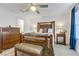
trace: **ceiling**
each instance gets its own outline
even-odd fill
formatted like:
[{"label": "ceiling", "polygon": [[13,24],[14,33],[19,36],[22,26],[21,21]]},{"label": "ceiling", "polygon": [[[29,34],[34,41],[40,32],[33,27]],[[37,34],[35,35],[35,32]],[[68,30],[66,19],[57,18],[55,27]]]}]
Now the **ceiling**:
[{"label": "ceiling", "polygon": [[[40,8],[39,10],[41,15],[54,15],[52,16],[56,15],[60,15],[64,13],[66,13],[71,10],[71,8],[73,5],[73,3],[41,3],[37,4],[39,5],[43,4],[48,5],[48,8]],[[25,4],[21,3],[3,3],[5,4],[0,4],[1,7],[5,8],[10,11],[17,13],[25,14],[29,15],[27,14],[38,14],[32,11],[25,12],[21,12],[20,10],[26,8],[27,9],[28,8],[30,4],[26,3],[27,4],[23,3]]]}]

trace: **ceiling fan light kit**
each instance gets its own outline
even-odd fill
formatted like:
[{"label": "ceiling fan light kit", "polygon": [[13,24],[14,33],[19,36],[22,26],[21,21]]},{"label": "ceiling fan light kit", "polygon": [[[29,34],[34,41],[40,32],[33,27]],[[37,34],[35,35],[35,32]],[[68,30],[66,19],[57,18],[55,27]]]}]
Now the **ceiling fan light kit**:
[{"label": "ceiling fan light kit", "polygon": [[33,11],[36,11],[36,7],[35,6],[31,6],[31,8],[29,8]]}]

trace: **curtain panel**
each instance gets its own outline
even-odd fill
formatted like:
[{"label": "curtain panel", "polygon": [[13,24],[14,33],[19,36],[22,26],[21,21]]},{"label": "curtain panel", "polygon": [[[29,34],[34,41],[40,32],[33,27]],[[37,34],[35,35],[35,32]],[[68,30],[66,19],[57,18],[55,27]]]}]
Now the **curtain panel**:
[{"label": "curtain panel", "polygon": [[70,49],[74,49],[75,51],[76,45],[76,39],[75,26],[75,7],[74,7],[71,12],[71,26],[70,39]]}]

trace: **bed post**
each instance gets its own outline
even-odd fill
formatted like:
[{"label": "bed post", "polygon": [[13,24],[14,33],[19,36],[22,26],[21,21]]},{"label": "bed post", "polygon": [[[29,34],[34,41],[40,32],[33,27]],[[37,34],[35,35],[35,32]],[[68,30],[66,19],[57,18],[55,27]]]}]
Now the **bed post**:
[{"label": "bed post", "polygon": [[52,42],[53,37],[51,33],[50,36],[50,48],[52,48],[53,47]]},{"label": "bed post", "polygon": [[49,55],[52,56],[53,55],[54,57],[53,45],[52,41],[54,40],[52,40],[53,38],[52,34],[50,34],[50,44],[49,51]]},{"label": "bed post", "polygon": [[17,56],[17,49],[15,47],[15,56]]},{"label": "bed post", "polygon": [[37,32],[39,32],[40,28],[40,23],[37,23]]}]

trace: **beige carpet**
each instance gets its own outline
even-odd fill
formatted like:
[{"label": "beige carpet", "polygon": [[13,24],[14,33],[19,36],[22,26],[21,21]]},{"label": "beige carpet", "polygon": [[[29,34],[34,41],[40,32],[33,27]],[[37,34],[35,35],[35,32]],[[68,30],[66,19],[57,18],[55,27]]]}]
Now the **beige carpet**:
[{"label": "beige carpet", "polygon": [[[54,47],[54,52],[55,56],[78,56],[79,54],[77,54],[77,52],[73,50],[69,49],[69,46],[59,45],[60,44],[56,45],[56,43]],[[9,48],[11,49],[8,49],[4,51],[0,54],[0,56],[14,56],[14,48]]]},{"label": "beige carpet", "polygon": [[58,45],[60,44],[56,45],[56,43],[54,47],[54,52],[55,56],[79,56],[79,54],[75,51],[71,49],[70,50],[68,45],[64,46],[65,45]]},{"label": "beige carpet", "polygon": [[11,49],[4,50],[0,55],[1,56],[14,56],[14,48],[9,48]]}]

